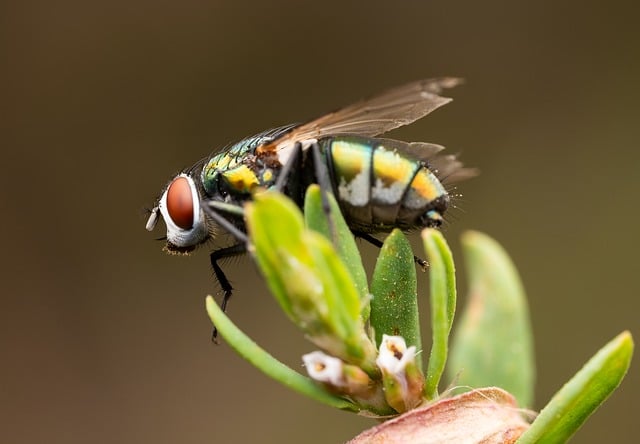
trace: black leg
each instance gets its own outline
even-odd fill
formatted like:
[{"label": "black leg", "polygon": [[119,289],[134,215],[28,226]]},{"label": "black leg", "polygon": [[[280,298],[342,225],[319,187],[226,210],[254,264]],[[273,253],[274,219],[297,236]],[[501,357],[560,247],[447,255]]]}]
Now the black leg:
[{"label": "black leg", "polygon": [[[379,248],[383,247],[383,242],[371,235],[367,233],[356,231],[352,231],[355,236],[360,238]],[[425,272],[428,267],[428,262],[414,255],[414,262],[419,265]]]},{"label": "black leg", "polygon": [[[248,239],[246,233],[238,228],[221,214],[223,210],[217,207],[212,206],[206,201],[202,201],[201,205],[207,215],[212,219],[219,225],[233,236],[239,243],[246,244]],[[241,211],[244,210],[240,207],[239,207]],[[237,209],[238,207],[233,207]]]},{"label": "black leg", "polygon": [[[227,304],[232,294],[233,287],[232,286],[222,269],[217,262],[224,259],[242,254],[246,252],[246,243],[240,243],[234,245],[216,250],[210,253],[210,261],[216,278],[219,283],[224,294],[221,304],[221,308],[223,312],[226,311]],[[212,341],[217,343],[217,328],[214,326],[212,334]]]},{"label": "black leg", "polygon": [[300,142],[296,142],[294,146],[292,155],[280,172],[274,187],[276,191],[283,193],[288,180],[294,166],[299,164],[302,152],[302,146]]},{"label": "black leg", "polygon": [[[245,253],[247,249],[248,238],[245,232],[240,229],[222,214],[226,214],[236,218],[241,218],[243,213],[243,208],[238,205],[234,205],[221,202],[209,202],[205,200],[201,202],[201,205],[207,215],[226,231],[236,238],[237,244],[211,252],[210,259],[215,276],[223,291],[223,299],[220,306],[223,312],[226,311],[227,304],[232,295],[233,288],[218,262],[226,258],[236,256]],[[296,143],[291,157],[281,172],[274,187],[279,191],[283,192],[289,175],[295,165],[299,162],[302,151],[301,143]],[[217,343],[217,328],[214,326],[212,334],[212,341]]]},{"label": "black leg", "polygon": [[312,153],[315,175],[321,190],[321,195],[323,210],[327,218],[330,236],[334,246],[337,246],[337,240],[335,224],[331,215],[331,209],[327,195],[327,193],[332,192],[333,188],[330,182],[329,174],[325,163],[322,158],[322,154],[319,146],[317,142],[314,142],[310,148]]}]

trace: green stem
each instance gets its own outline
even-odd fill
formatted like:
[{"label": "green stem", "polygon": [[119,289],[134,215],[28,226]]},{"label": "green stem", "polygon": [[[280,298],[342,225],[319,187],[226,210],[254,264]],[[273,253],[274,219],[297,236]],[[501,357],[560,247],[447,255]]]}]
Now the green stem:
[{"label": "green stem", "polygon": [[288,387],[302,394],[332,407],[355,412],[360,410],[356,405],[344,399],[331,395],[313,381],[288,367],[260,347],[239,329],[233,323],[218,306],[212,296],[207,296],[206,301],[206,308],[209,316],[221,335],[237,353],[268,376]]}]

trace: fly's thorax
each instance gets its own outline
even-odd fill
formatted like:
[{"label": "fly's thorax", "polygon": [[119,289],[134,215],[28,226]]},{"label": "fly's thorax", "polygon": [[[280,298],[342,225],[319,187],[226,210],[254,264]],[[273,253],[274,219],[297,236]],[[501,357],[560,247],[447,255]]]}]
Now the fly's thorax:
[{"label": "fly's thorax", "polygon": [[402,143],[384,139],[377,139],[355,136],[326,138],[320,142],[326,157],[336,194],[350,226],[355,229],[371,232],[389,230],[395,227],[406,229],[423,226],[436,226],[440,224],[449,200],[447,192],[436,176],[422,161],[418,161],[398,150]]},{"label": "fly's thorax", "polygon": [[216,196],[219,192],[219,183],[221,179],[221,175],[225,172],[236,168],[241,165],[236,154],[235,156],[231,151],[225,151],[213,156],[207,161],[202,169],[201,176],[201,182],[207,196]]},{"label": "fly's thorax", "polygon": [[200,175],[202,185],[207,198],[237,203],[247,200],[257,187],[268,188],[275,184],[282,165],[278,158],[278,154],[273,152],[257,153],[257,148],[291,131],[297,125],[289,125],[268,130],[241,140],[206,160]]},{"label": "fly's thorax", "polygon": [[166,250],[172,253],[187,253],[192,250],[198,245],[206,241],[210,236],[210,231],[207,220],[200,204],[200,193],[196,183],[190,175],[183,173],[173,178],[164,191],[159,200],[157,207],[153,209],[147,225],[147,230],[151,231],[156,225],[158,212],[162,216],[167,230],[166,241],[167,239]]},{"label": "fly's thorax", "polygon": [[201,178],[204,191],[208,198],[232,202],[241,202],[247,200],[257,188],[270,188],[276,181],[282,165],[278,162],[251,154],[246,152],[244,156],[233,156],[228,153],[222,153],[213,157],[206,163],[202,171]]}]

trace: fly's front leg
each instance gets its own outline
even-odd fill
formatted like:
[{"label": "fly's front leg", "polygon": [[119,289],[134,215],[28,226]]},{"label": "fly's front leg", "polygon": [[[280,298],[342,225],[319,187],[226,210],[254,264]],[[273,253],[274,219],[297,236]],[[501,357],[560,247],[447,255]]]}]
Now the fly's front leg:
[{"label": "fly's front leg", "polygon": [[[244,213],[244,209],[240,206],[222,202],[210,201],[203,201],[201,206],[209,217],[214,220],[217,224],[236,238],[237,243],[231,246],[215,250],[210,253],[210,260],[214,273],[215,277],[223,291],[223,299],[221,303],[221,309],[224,312],[231,297],[233,288],[231,284],[219,264],[224,259],[242,254],[246,252],[248,238],[245,232],[240,229],[229,220],[222,215],[222,213],[241,219]],[[217,342],[217,328],[214,326],[212,334],[212,341]]]},{"label": "fly's front leg", "polygon": [[221,227],[229,233],[240,243],[246,244],[248,240],[247,234],[229,220],[222,215],[223,212],[239,220],[244,219],[244,209],[242,206],[213,200],[209,201],[205,200],[201,202],[201,206],[207,215],[217,223]]},{"label": "fly's front leg", "polygon": [[[246,252],[246,243],[240,243],[234,245],[216,250],[210,253],[210,260],[215,276],[223,291],[223,299],[220,306],[223,312],[226,311],[227,304],[232,295],[233,287],[220,266],[218,262],[227,258],[240,255]],[[214,326],[212,334],[212,341],[217,343],[217,328]]]}]

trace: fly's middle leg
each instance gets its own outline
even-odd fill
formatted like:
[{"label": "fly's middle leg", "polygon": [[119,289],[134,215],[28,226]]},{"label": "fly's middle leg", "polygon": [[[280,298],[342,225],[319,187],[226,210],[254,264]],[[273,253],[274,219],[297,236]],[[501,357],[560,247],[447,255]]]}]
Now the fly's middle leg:
[{"label": "fly's middle leg", "polygon": [[335,247],[337,244],[337,231],[334,219],[331,213],[331,207],[328,198],[327,193],[332,193],[333,188],[330,179],[328,170],[326,164],[323,159],[320,147],[317,142],[314,142],[310,148],[312,156],[315,177],[320,188],[321,192],[322,205],[327,221],[331,240]]},{"label": "fly's middle leg", "polygon": [[302,146],[300,142],[296,142],[293,148],[293,152],[282,169],[280,173],[274,186],[274,189],[279,192],[284,193],[287,184],[291,174],[294,166],[299,166],[302,156]]}]

